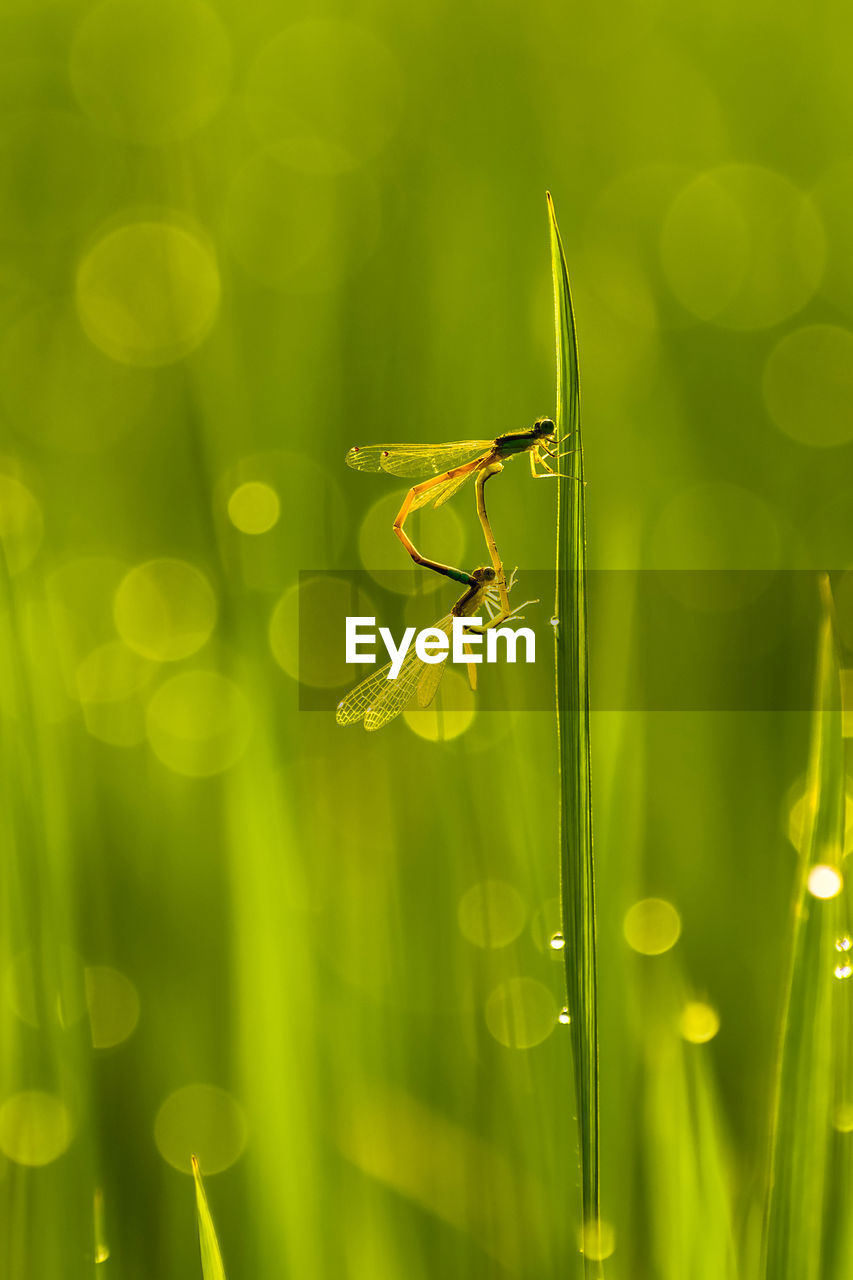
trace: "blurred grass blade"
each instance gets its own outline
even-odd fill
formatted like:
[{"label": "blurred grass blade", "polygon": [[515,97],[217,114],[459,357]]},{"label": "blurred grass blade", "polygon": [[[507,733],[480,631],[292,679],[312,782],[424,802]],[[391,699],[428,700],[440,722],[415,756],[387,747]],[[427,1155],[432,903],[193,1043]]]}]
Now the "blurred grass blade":
[{"label": "blurred grass blade", "polygon": [[843,847],[845,792],[839,667],[828,578],[821,579],[822,614],[819,633],[814,714],[810,750],[801,856],[795,904],[792,956],[779,1053],[765,1243],[765,1275],[768,1280],[817,1280],[825,1275],[823,1255],[827,1177],[832,1141],[832,1105],[836,1077],[835,970],[841,896],[822,900],[808,892],[809,873],[817,865],[840,868]]},{"label": "blurred grass blade", "polygon": [[[579,1133],[584,1241],[594,1240],[600,1216],[598,1027],[587,649],[586,554],[583,469],[576,332],[567,268],[553,204],[548,193],[552,271],[554,284],[557,370],[556,420],[558,441],[574,450],[560,460],[557,513],[557,566],[555,647],[560,788],[559,795],[562,917],[566,940],[565,955]],[[584,1260],[589,1270],[595,1249],[587,1248]]]},{"label": "blurred grass blade", "polygon": [[195,1186],[203,1280],[225,1280],[225,1272],[220,1250],[197,1159],[193,1155],[192,1164]]},{"label": "blurred grass blade", "polygon": [[733,1225],[733,1192],[732,1169],[724,1113],[716,1091],[707,1044],[686,1041],[681,1031],[680,1018],[687,1004],[680,978],[673,979],[665,971],[648,975],[656,979],[643,1000],[644,1062],[645,1177],[648,1185],[648,1215],[654,1274],[662,1280],[736,1280],[738,1273]]},{"label": "blurred grass blade", "polygon": [[94,1194],[94,1260],[96,1264],[100,1264],[108,1260],[110,1256],[110,1249],[106,1239],[105,1228],[104,1197],[101,1187],[96,1187]]}]

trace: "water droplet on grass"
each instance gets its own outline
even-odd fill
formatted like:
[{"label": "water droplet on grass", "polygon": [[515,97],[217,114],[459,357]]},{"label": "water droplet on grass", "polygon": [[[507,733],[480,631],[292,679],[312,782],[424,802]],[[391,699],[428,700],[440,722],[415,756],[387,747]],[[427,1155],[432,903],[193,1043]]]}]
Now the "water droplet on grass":
[{"label": "water droplet on grass", "polygon": [[835,867],[823,864],[815,864],[808,873],[807,884],[809,893],[816,898],[827,900],[837,896],[843,887],[842,877]]}]

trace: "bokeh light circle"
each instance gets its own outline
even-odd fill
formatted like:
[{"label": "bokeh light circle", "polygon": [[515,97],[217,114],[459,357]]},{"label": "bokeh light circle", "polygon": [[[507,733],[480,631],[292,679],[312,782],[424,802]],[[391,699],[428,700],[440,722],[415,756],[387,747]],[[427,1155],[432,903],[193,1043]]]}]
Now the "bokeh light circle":
[{"label": "bokeh light circle", "polygon": [[84,979],[92,1045],[95,1049],[111,1048],[125,1041],[134,1031],[140,1015],[140,1002],[136,987],[123,973],[109,966],[90,966],[85,969]]},{"label": "bokeh light circle", "polygon": [[713,569],[776,568],[780,552],[780,538],[777,519],[768,504],[755,493],[727,482],[710,482],[684,488],[663,508],[655,527],[650,548],[655,569]]},{"label": "bokeh light circle", "polygon": [[[711,482],[684,487],[663,507],[651,531],[649,550],[650,568],[682,571],[662,576],[662,584],[690,608],[706,611],[737,609],[757,598],[766,588],[781,559],[781,533],[777,513],[757,493],[727,482]],[[765,572],[723,572],[727,571],[760,570]]]},{"label": "bokeh light circle", "polygon": [[216,622],[217,612],[216,598],[206,577],[194,566],[180,559],[162,558],[145,562],[129,571],[118,586],[114,602],[114,618],[116,629],[126,645],[145,658],[159,662],[177,661],[197,652],[208,640]]},{"label": "bokeh light circle", "polygon": [[702,1001],[690,1001],[685,1004],[679,1019],[679,1030],[682,1037],[690,1043],[703,1044],[714,1038],[719,1030],[720,1024],[719,1014],[713,1007]]},{"label": "bokeh light circle", "polygon": [[492,1036],[501,1044],[508,1048],[527,1049],[542,1043],[552,1032],[558,1020],[559,1008],[551,991],[542,983],[530,977],[515,976],[498,985],[488,997],[485,1007],[486,1024]]},{"label": "bokeh light circle", "polygon": [[225,234],[231,251],[244,272],[263,287],[299,294],[328,291],[362,267],[373,251],[379,235],[380,211],[376,184],[366,175],[356,173],[333,176],[294,173],[277,162],[275,154],[265,150],[248,160],[236,174],[229,189],[226,206]]},{"label": "bokeh light circle", "polygon": [[[808,786],[807,779],[801,777],[789,789],[786,802],[787,812],[784,820],[787,837],[799,854],[808,855],[807,840],[813,833],[819,797],[817,791]],[[853,849],[853,796],[849,781],[845,793],[844,830],[842,854],[845,858]],[[853,594],[853,574],[843,576],[840,581],[840,590],[835,594],[836,604],[844,599],[843,590],[846,578],[851,577],[849,589]],[[840,635],[846,640],[844,626],[839,626]],[[845,616],[840,611],[838,615],[839,623]]]},{"label": "bokeh light circle", "polygon": [[0,541],[9,572],[14,575],[27,568],[37,553],[43,537],[43,520],[40,506],[28,488],[13,476],[0,473]]},{"label": "bokeh light circle", "polygon": [[232,493],[228,501],[228,515],[235,528],[248,535],[259,535],[269,531],[279,521],[280,511],[280,503],[277,493],[270,485],[260,482],[247,482],[238,486]]},{"label": "bokeh light circle", "polygon": [[824,864],[816,864],[810,868],[807,878],[807,884],[808,892],[814,897],[821,900],[828,900],[837,896],[843,888],[843,879],[838,869],[833,866]]},{"label": "bokeh light circle", "polygon": [[668,207],[689,176],[689,170],[677,165],[656,164],[623,172],[597,196],[588,214],[584,234],[582,284],[600,299],[610,313],[632,330],[648,334],[683,321],[683,314],[669,299],[660,258],[660,226]]},{"label": "bokeh light circle", "polygon": [[626,913],[623,923],[624,936],[630,947],[638,953],[649,956],[661,955],[675,946],[681,932],[681,920],[675,907],[668,901],[656,898],[646,898],[634,903]]},{"label": "bokeh light circle", "polygon": [[586,1221],[581,1231],[579,1244],[581,1253],[590,1261],[599,1262],[609,1258],[614,1253],[616,1245],[615,1231],[612,1224],[603,1219]]},{"label": "bokeh light circle", "polygon": [[664,270],[675,297],[688,310],[705,321],[717,315],[734,299],[746,273],[750,246],[747,220],[735,197],[709,175],[703,175],[687,186],[677,197],[668,212],[661,231],[661,251]]},{"label": "bokeh light circle", "polygon": [[826,243],[822,221],[811,199],[780,174],[756,165],[727,165],[697,177],[680,192],[670,208],[661,231],[661,259],[671,289],[683,307],[699,317],[736,330],[762,329],[778,323],[801,309],[818,288],[825,265]]},{"label": "bokeh light circle", "polygon": [[209,777],[227,770],[241,758],[249,743],[252,725],[250,709],[239,687],[231,680],[217,672],[193,670],[179,673],[166,681],[156,690],[147,706],[146,729],[150,746],[161,762],[176,773],[195,778]]},{"label": "bokeh light circle", "polygon": [[[659,374],[661,359],[661,339],[657,329],[616,315],[596,290],[596,282],[584,276],[577,286],[571,282],[577,313],[584,316],[583,378],[585,392],[591,401],[611,412],[625,413],[627,405],[633,413],[637,404],[646,399],[654,387]],[[541,313],[546,310],[544,292],[537,291],[530,301],[535,305],[537,322],[541,323]],[[547,313],[547,323],[553,327],[553,319]]]},{"label": "bokeh light circle", "polygon": [[60,1157],[69,1146],[73,1133],[71,1117],[66,1105],[57,1096],[38,1090],[31,1090],[18,1093],[6,1099],[0,1106],[0,1151],[14,1162],[25,1166],[40,1167],[51,1163]]},{"label": "bokeh light circle", "polygon": [[838,326],[822,324],[800,328],[782,338],[768,357],[763,374],[764,399],[771,418],[784,433],[801,443],[817,447],[831,447],[843,444],[853,439],[853,333]]},{"label": "bokeh light circle", "polygon": [[231,54],[227,35],[214,10],[197,0],[105,0],[90,11],[77,29],[70,52],[70,74],[73,90],[83,110],[107,132],[126,141],[152,145],[168,143],[189,137],[216,115],[227,94],[231,75]]},{"label": "bokeh light circle", "polygon": [[71,304],[65,300],[47,302],[23,315],[5,332],[0,353],[0,397],[14,427],[38,443],[73,452],[88,452],[111,444],[137,423],[149,406],[153,394],[149,373],[110,360],[86,338]]},{"label": "bokeh light circle", "polygon": [[[240,457],[221,474],[214,489],[213,506],[222,533],[221,544],[227,572],[251,589],[278,592],[293,582],[299,571],[338,562],[349,524],[339,477],[304,453],[287,450],[272,450]],[[255,528],[270,518],[274,510],[273,495],[278,502],[279,518],[262,535],[234,537],[234,516]],[[235,508],[230,500],[247,485],[246,496],[251,497],[253,512]],[[284,429],[292,434],[305,425],[295,408],[293,424],[287,420]],[[288,395],[282,382],[281,395]]]},{"label": "bokeh light circle", "polygon": [[[416,595],[437,590],[447,582],[443,577],[415,565],[393,532],[393,523],[408,490],[400,489],[385,494],[374,502],[363,518],[359,532],[359,556],[369,575],[387,590],[406,595]],[[446,504],[436,511],[428,507],[412,514],[406,522],[406,531],[423,555],[439,562],[462,568],[465,548],[465,531],[462,521],[450,504]]]},{"label": "bokeh light circle", "polygon": [[258,55],[249,70],[245,96],[247,114],[254,131],[264,143],[274,143],[282,161],[298,171],[309,173],[339,173],[358,166],[381,150],[395,131],[401,110],[402,80],[398,65],[388,48],[372,32],[343,20],[310,20],[300,22],[279,33]]},{"label": "bokeh light circle", "polygon": [[404,721],[417,736],[430,742],[448,741],[460,736],[469,729],[476,715],[476,699],[466,677],[451,668],[445,668],[439,689],[432,703],[427,708],[420,708],[415,700],[403,714]]},{"label": "bokeh light circle", "polygon": [[[376,617],[376,607],[363,592],[344,579],[327,575],[306,578],[282,594],[271,615],[268,634],[271,651],[276,662],[287,675],[300,683],[315,688],[337,688],[351,682],[354,686],[363,677],[360,666],[345,663],[345,620],[347,616]],[[377,640],[375,651],[378,667],[386,661],[381,641]],[[382,624],[377,617],[374,633]],[[362,645],[360,649],[370,651],[369,645]]]},{"label": "bokeh light circle", "polygon": [[186,356],[204,340],[216,318],[220,299],[220,277],[215,257],[196,235],[170,221],[139,221],[126,224],[106,233],[89,251],[79,265],[76,280],[76,300],[79,319],[89,339],[116,362],[152,368],[172,363]]},{"label": "bokeh light circle", "polygon": [[470,943],[483,948],[498,948],[506,946],[519,936],[524,926],[527,913],[525,902],[518,890],[511,884],[503,880],[487,879],[471,885],[461,896],[457,909],[457,918],[461,933]]},{"label": "bokeh light circle", "polygon": [[155,1142],[162,1157],[180,1172],[191,1173],[191,1156],[197,1157],[202,1174],[211,1175],[224,1171],[237,1161],[245,1148],[248,1135],[247,1125],[243,1109],[232,1095],[219,1087],[203,1083],[195,1083],[180,1088],[167,1097],[157,1113],[154,1129]]}]

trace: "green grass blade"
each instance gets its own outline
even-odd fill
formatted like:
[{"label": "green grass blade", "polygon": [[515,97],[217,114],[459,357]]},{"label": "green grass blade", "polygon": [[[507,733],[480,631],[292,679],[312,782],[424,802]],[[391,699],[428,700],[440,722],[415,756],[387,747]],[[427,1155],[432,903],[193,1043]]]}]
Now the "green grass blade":
[{"label": "green grass blade", "polygon": [[195,1186],[203,1280],[225,1280],[225,1272],[214,1224],[209,1208],[201,1174],[197,1159],[193,1155],[192,1164]]},{"label": "green grass blade", "polygon": [[738,1273],[733,1225],[733,1189],[732,1168],[724,1113],[717,1092],[708,1044],[689,1043],[682,1037],[679,1021],[686,999],[681,979],[664,971],[651,971],[643,1002],[643,1087],[645,1132],[644,1161],[653,1274],[661,1280],[737,1280]]},{"label": "green grass blade", "polygon": [[[585,511],[576,330],[567,268],[551,195],[547,195],[555,305],[557,376],[556,425],[560,442],[570,439],[572,451],[560,461],[557,514],[557,566],[555,648],[560,787],[559,794],[562,916],[565,936],[566,981],[570,1010],[581,1169],[582,1203],[586,1241],[600,1219],[598,1014],[589,723]],[[595,1265],[588,1249],[585,1262],[588,1270]]]},{"label": "green grass blade", "polygon": [[808,893],[808,876],[817,863],[840,868],[843,847],[845,792],[839,665],[828,580],[821,583],[823,610],[819,634],[814,715],[807,780],[807,799],[795,909],[791,966],[779,1053],[765,1247],[765,1275],[768,1280],[819,1280],[825,1273],[823,1252],[828,1169],[832,1143],[832,1112],[836,1075],[837,1025],[834,970],[837,959],[835,942],[839,932],[841,896],[822,901]]}]

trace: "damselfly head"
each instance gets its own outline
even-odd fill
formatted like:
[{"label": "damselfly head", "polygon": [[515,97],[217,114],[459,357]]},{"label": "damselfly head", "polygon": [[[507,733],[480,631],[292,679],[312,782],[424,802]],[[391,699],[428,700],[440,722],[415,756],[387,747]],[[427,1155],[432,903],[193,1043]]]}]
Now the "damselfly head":
[{"label": "damselfly head", "polygon": [[493,567],[480,567],[473,570],[472,576],[478,584],[488,583],[494,581],[496,577],[496,573]]},{"label": "damselfly head", "polygon": [[537,438],[547,439],[555,436],[556,428],[554,422],[549,418],[545,417],[536,420],[533,428]]}]

